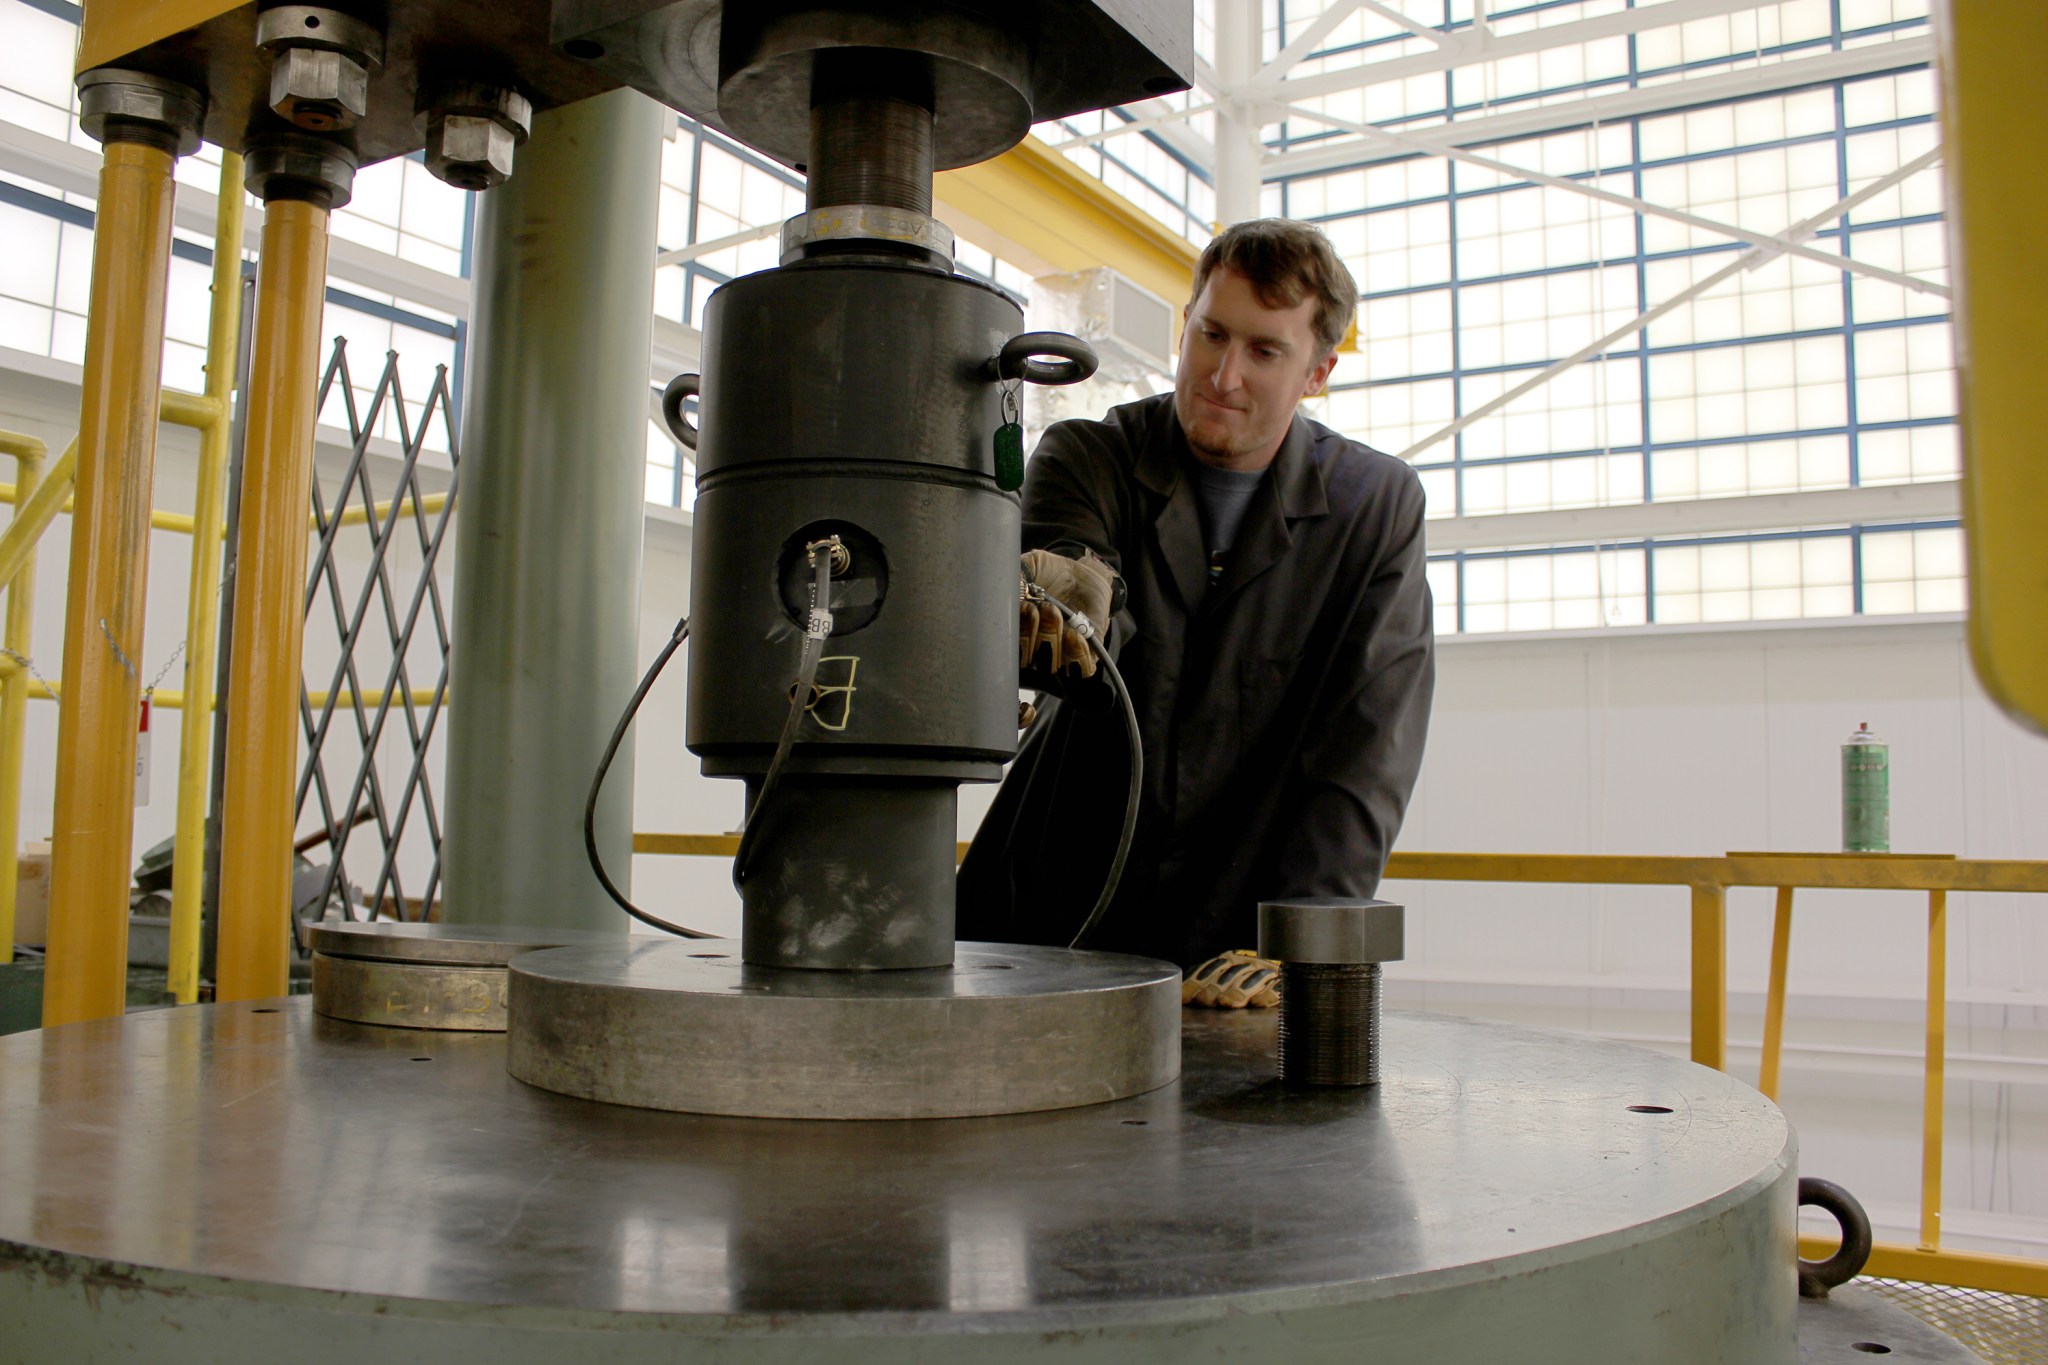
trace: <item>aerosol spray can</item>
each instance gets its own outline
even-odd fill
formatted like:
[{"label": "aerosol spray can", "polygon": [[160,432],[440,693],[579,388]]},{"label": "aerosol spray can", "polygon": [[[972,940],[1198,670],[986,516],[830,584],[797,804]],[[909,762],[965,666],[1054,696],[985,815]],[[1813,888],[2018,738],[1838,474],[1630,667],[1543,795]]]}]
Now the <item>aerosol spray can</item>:
[{"label": "aerosol spray can", "polygon": [[1841,748],[1842,782],[1842,836],[1844,852],[1889,852],[1889,748],[1864,722]]}]

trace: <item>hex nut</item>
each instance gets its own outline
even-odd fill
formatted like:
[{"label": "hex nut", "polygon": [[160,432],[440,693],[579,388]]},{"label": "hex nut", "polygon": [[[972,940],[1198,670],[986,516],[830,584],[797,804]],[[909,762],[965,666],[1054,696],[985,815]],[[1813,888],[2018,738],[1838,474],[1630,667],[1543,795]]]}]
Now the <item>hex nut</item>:
[{"label": "hex nut", "polygon": [[430,171],[444,182],[465,190],[480,191],[501,183],[511,175],[517,146],[526,139],[532,116],[532,103],[511,87],[461,81],[443,88],[425,107],[427,118],[425,161]]},{"label": "hex nut", "polygon": [[1336,965],[1369,964],[1403,959],[1405,906],[1377,900],[1334,897],[1299,897],[1258,904],[1259,955],[1289,963]]},{"label": "hex nut", "polygon": [[316,132],[337,131],[351,127],[367,114],[369,72],[361,62],[343,52],[305,47],[289,47],[278,51],[271,73],[270,108],[295,126]]},{"label": "hex nut", "polygon": [[510,131],[491,118],[465,114],[436,115],[429,123],[426,165],[439,179],[458,188],[473,191],[487,190],[505,181],[511,175],[517,141]]}]

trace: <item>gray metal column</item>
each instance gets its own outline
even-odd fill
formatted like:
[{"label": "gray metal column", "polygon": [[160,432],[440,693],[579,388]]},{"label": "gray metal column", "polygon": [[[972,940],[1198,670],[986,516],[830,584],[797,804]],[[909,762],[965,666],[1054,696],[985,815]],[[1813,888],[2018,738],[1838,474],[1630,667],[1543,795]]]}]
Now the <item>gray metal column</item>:
[{"label": "gray metal column", "polygon": [[[640,93],[619,91],[539,115],[511,180],[482,196],[478,218],[457,525],[447,796],[445,923],[626,927],[586,865],[581,814],[594,767],[635,681],[659,156],[666,111]],[[599,843],[615,881],[629,886],[633,768],[629,745],[615,763],[598,817]]]}]

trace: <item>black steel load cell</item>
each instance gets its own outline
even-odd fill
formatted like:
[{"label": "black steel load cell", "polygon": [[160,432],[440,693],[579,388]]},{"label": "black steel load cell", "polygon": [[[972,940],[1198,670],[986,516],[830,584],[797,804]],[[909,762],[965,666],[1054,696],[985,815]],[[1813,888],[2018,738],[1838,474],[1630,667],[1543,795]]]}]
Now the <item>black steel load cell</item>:
[{"label": "black steel load cell", "polygon": [[[1170,66],[1185,44],[1110,61],[1116,42],[1080,51],[1078,32],[1164,33],[1176,5],[734,5],[718,36],[718,119],[749,143],[808,170],[808,209],[784,227],[782,267],[737,279],[713,293],[704,318],[703,378],[684,377],[677,392],[700,391],[701,427],[678,432],[697,452],[688,742],[708,773],[747,781],[749,826],[734,872],[744,903],[743,959],[756,966],[861,970],[952,965],[956,786],[995,779],[1016,748],[1017,468],[998,459],[1005,385],[1085,379],[1093,356],[1073,337],[1022,342],[1069,358],[1063,365],[1020,365],[1021,307],[1003,291],[953,273],[951,233],[931,216],[933,169],[978,162],[1014,147],[1037,118],[1136,99],[1183,84]],[[1067,30],[1048,32],[1048,10],[1071,12]]]}]

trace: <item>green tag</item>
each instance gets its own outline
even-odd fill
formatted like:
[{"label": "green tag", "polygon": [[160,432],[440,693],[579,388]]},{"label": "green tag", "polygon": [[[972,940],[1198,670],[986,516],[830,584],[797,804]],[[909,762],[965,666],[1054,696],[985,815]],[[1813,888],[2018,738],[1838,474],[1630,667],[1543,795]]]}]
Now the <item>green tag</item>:
[{"label": "green tag", "polygon": [[1023,428],[1016,422],[1005,422],[997,428],[994,440],[994,473],[999,487],[1004,491],[1015,491],[1020,488],[1023,480],[1025,461],[1023,442]]}]

